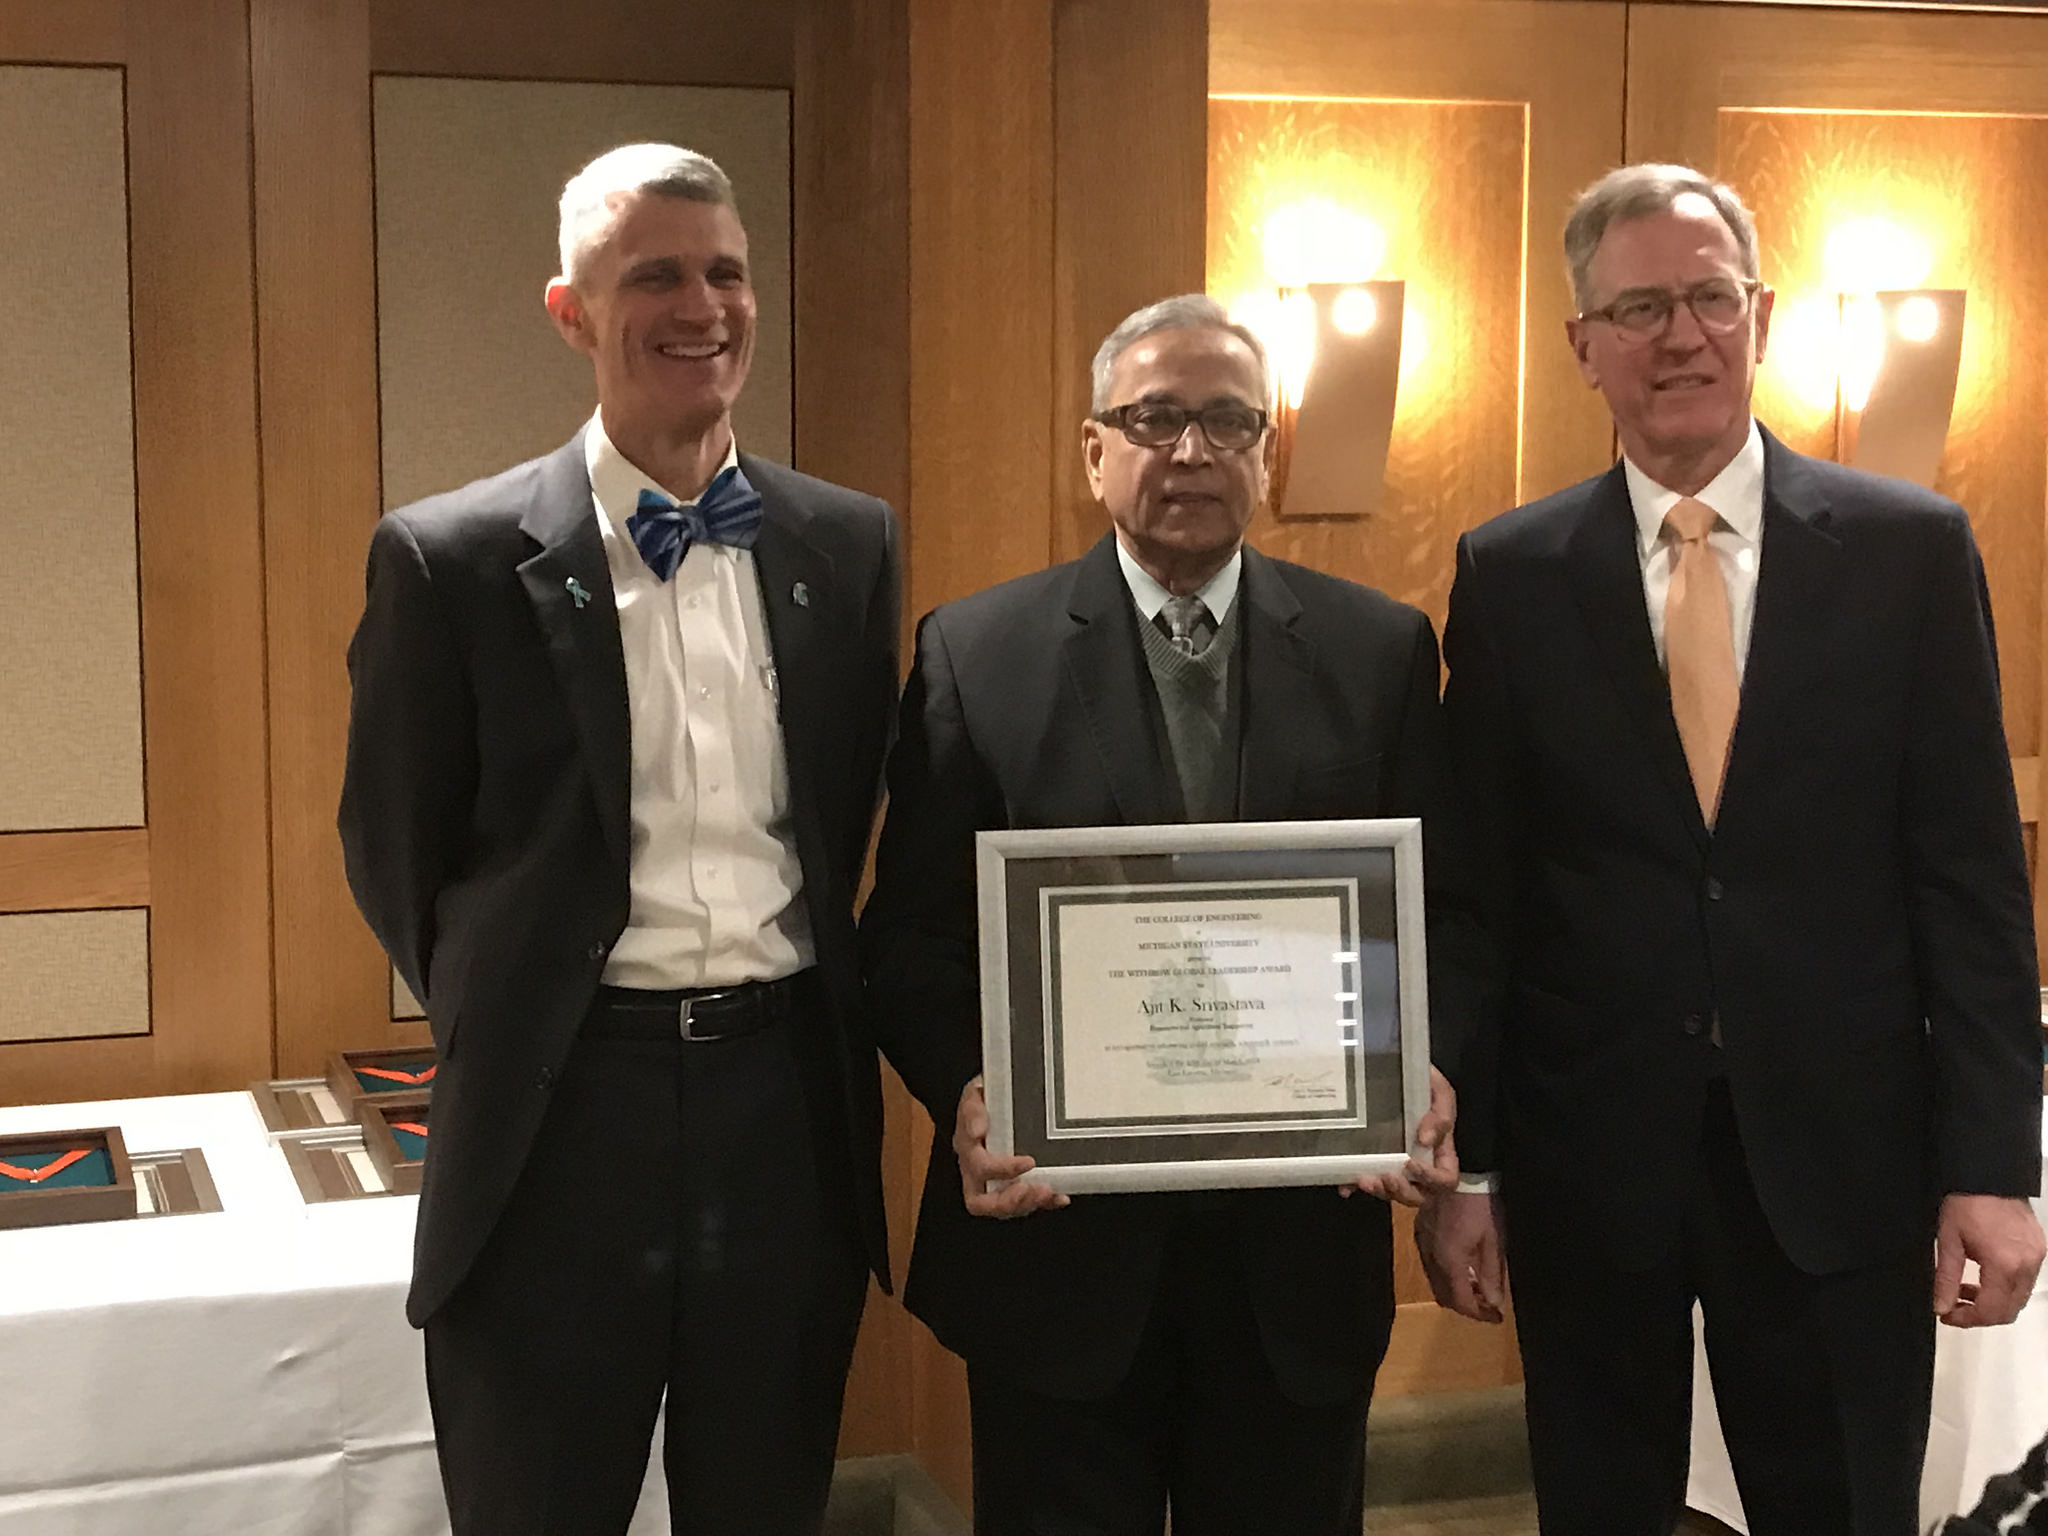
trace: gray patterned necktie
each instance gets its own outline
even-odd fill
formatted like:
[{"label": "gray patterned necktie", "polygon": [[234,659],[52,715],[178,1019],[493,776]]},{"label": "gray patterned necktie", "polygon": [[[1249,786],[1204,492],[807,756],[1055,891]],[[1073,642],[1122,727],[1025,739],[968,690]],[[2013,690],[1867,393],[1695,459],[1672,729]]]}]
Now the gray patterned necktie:
[{"label": "gray patterned necktie", "polygon": [[1175,647],[1186,655],[1196,656],[1206,649],[1217,630],[1216,622],[1200,598],[1192,596],[1169,596],[1161,609],[1158,617]]}]

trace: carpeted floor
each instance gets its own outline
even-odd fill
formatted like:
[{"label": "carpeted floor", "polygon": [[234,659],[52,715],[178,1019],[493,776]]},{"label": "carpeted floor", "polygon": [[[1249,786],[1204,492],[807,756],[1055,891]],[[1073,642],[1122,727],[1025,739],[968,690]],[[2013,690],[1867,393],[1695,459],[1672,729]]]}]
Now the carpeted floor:
[{"label": "carpeted floor", "polygon": [[[1480,1392],[1420,1395],[1385,1399],[1374,1404],[1368,1437],[1367,1536],[1536,1536],[1537,1526],[1519,1387]],[[1677,1529],[1681,1536],[1728,1536],[1727,1526],[1690,1511]]]},{"label": "carpeted floor", "polygon": [[[1401,1397],[1375,1402],[1369,1431],[1365,1536],[1538,1536],[1519,1386],[1488,1391]],[[829,1536],[967,1536],[967,1522],[909,1457],[879,1457],[840,1463],[826,1528]],[[1731,1536],[1727,1526],[1688,1511],[1675,1536]]]}]

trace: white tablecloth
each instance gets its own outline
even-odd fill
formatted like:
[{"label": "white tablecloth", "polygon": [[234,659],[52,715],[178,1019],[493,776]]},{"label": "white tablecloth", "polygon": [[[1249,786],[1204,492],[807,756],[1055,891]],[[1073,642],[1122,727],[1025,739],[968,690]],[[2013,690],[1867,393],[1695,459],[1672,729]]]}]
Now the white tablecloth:
[{"label": "white tablecloth", "polygon": [[[0,1109],[0,1133],[118,1124],[132,1153],[201,1146],[224,1208],[219,1213],[0,1232],[0,1536],[446,1536],[418,1335],[402,1317],[417,1199],[392,1197],[307,1206],[245,1093]],[[632,1536],[667,1532],[666,1493],[652,1468]]]},{"label": "white tablecloth", "polygon": [[[1921,1488],[1921,1527],[1974,1505],[1988,1476],[2015,1468],[2026,1451],[2048,1434],[2048,1267],[2044,1267],[2031,1300],[2013,1325],[1969,1330],[1938,1327],[1930,1435]],[[1696,1309],[1693,1439],[1688,1504],[1741,1531],[1747,1531],[1719,1423]],[[2048,1128],[2044,1128],[2044,1191],[2048,1191]],[[2048,1224],[2048,1199],[2035,1201],[2036,1211]]]}]

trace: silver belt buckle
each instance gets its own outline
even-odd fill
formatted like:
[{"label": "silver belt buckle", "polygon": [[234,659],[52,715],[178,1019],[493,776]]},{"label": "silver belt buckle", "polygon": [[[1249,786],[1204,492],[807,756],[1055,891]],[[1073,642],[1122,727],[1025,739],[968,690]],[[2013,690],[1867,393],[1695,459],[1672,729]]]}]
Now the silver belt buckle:
[{"label": "silver belt buckle", "polygon": [[695,1005],[700,1002],[724,1001],[732,995],[731,988],[684,999],[679,1003],[679,1021],[680,1037],[683,1041],[705,1043],[718,1041],[726,1037],[719,1034],[699,1034],[693,1031],[693,1017]]},{"label": "silver belt buckle", "polygon": [[680,1038],[684,1041],[698,1041],[704,1038],[694,1033],[692,1027],[695,998],[683,998],[679,1006],[679,1022]]}]

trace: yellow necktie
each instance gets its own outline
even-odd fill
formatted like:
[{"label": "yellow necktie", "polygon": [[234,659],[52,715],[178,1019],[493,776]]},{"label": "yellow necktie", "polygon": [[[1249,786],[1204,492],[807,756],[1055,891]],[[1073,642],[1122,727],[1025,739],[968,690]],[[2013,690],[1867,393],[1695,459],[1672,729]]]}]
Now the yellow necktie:
[{"label": "yellow necktie", "polygon": [[1706,536],[1718,520],[1713,509],[1692,498],[1683,498],[1666,514],[1665,527],[1679,542],[1665,607],[1665,646],[1673,713],[1705,823],[1713,826],[1739,701],[1729,603],[1725,583]]}]

